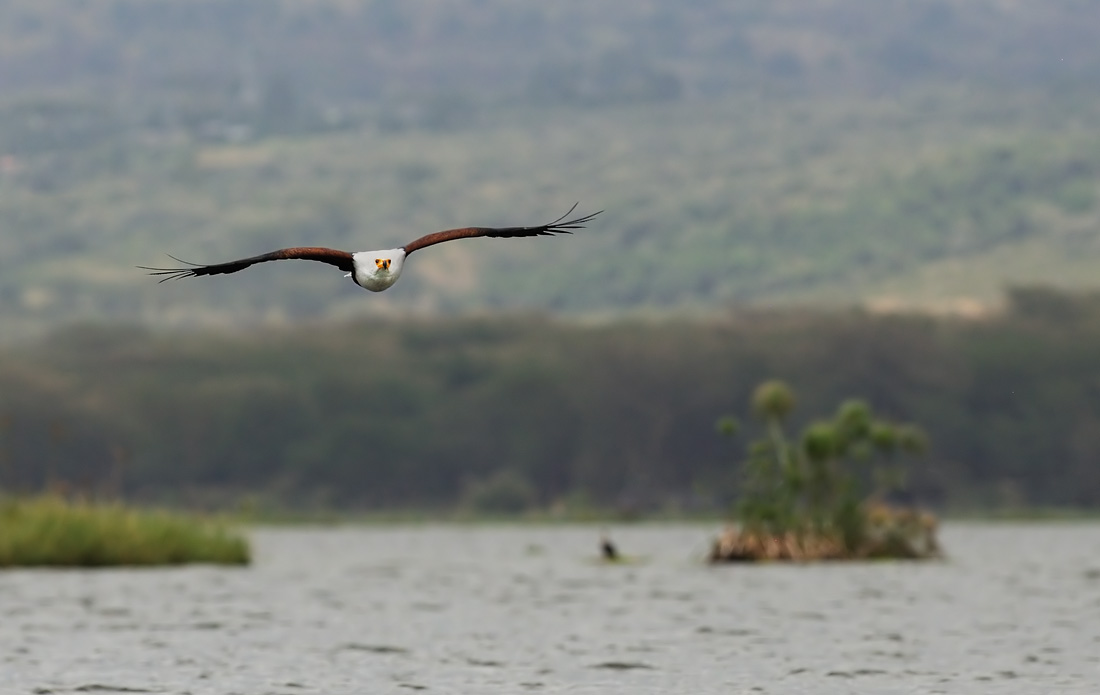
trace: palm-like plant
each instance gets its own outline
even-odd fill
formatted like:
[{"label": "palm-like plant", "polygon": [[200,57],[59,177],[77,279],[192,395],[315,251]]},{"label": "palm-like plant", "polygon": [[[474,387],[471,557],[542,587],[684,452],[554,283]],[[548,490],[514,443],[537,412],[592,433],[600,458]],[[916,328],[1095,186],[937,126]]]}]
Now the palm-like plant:
[{"label": "palm-like plant", "polygon": [[[831,418],[812,422],[793,440],[787,436],[783,425],[797,402],[793,390],[785,383],[773,380],[762,383],[752,394],[751,411],[764,422],[765,436],[749,443],[742,492],[734,513],[745,533],[774,538],[826,538],[836,541],[848,555],[865,552],[872,531],[868,502],[901,488],[905,481],[900,456],[925,452],[928,440],[919,427],[911,424],[899,424],[877,417],[867,402],[855,399],[844,401]],[[731,435],[737,432],[736,420],[728,417],[720,421],[718,430]]]}]

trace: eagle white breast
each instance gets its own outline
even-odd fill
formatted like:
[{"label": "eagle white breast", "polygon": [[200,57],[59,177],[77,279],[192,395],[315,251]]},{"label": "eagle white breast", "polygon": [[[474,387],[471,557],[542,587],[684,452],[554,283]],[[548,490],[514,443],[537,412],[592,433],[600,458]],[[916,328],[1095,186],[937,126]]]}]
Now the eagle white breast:
[{"label": "eagle white breast", "polygon": [[357,252],[352,254],[354,269],[352,276],[355,282],[362,287],[370,291],[379,292],[388,288],[396,282],[402,271],[406,253],[402,248],[377,251]]}]

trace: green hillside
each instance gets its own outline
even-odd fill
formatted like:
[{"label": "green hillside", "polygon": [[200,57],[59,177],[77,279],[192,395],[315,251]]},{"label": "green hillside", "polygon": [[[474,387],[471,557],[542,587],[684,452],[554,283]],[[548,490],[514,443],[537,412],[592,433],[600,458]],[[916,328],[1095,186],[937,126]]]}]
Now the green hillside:
[{"label": "green hillside", "polygon": [[[247,2],[174,0],[79,2],[23,0],[0,6],[0,316],[9,339],[72,320],[116,319],[174,325],[223,325],[382,313],[541,308],[585,314],[716,310],[731,303],[818,302],[981,310],[1014,281],[1090,287],[1100,255],[1100,97],[1094,95],[1100,56],[1085,25],[1100,22],[1100,6],[1077,1],[1035,8],[1001,0],[920,2],[696,3],[689,10],[662,3],[563,2],[520,10],[505,2]],[[327,267],[303,263],[261,267],[233,277],[157,285],[133,267],[170,262],[164,254],[211,263],[291,244],[382,249],[451,226],[535,224],[555,218],[577,200],[582,213],[607,209],[591,228],[570,238],[456,243],[417,255],[399,284],[382,295],[368,295]]]}]

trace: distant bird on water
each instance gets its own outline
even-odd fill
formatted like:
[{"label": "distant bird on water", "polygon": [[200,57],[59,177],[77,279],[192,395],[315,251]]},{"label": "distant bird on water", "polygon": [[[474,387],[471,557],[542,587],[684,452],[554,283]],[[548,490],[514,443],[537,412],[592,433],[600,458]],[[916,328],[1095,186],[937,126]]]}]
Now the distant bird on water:
[{"label": "distant bird on water", "polygon": [[616,546],[606,534],[601,537],[600,546],[602,555],[604,560],[612,562],[619,561],[621,557]]},{"label": "distant bird on water", "polygon": [[435,244],[458,239],[479,237],[502,238],[530,237],[568,233],[575,229],[580,229],[603,211],[564,221],[576,208],[575,204],[567,213],[550,223],[538,226],[493,228],[489,227],[467,227],[440,231],[420,237],[401,247],[376,251],[351,252],[321,247],[300,247],[286,248],[247,258],[211,265],[198,265],[170,256],[174,260],[191,267],[169,268],[137,267],[150,271],[150,275],[164,276],[159,282],[189,277],[234,273],[258,263],[280,260],[298,259],[324,262],[345,271],[359,286],[371,291],[380,292],[392,286],[399,279],[406,258],[415,251]]}]

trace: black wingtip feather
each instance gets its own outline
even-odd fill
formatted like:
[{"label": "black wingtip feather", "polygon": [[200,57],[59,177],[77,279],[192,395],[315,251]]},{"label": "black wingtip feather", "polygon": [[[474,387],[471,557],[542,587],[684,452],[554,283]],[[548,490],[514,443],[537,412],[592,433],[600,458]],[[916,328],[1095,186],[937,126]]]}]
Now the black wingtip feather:
[{"label": "black wingtip feather", "polygon": [[567,212],[549,224],[545,226],[548,233],[572,233],[568,230],[585,228],[585,224],[593,219],[604,211],[602,210],[577,218],[562,222],[578,207],[579,202],[573,205]]},{"label": "black wingtip feather", "polygon": [[199,264],[183,260],[171,255],[172,254],[166,254],[170,258],[180,263],[191,266],[196,267],[202,267],[202,264]]},{"label": "black wingtip feather", "polygon": [[[165,276],[158,281],[158,284],[171,280],[176,280],[188,277],[194,277],[198,275],[193,268],[167,268],[140,266],[135,267],[147,271],[150,276]],[[202,265],[182,260],[170,254],[165,254],[170,258],[176,262],[195,267],[201,269]]]}]

